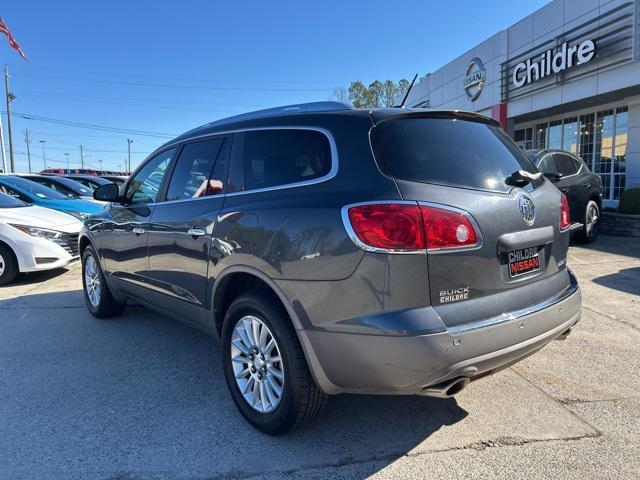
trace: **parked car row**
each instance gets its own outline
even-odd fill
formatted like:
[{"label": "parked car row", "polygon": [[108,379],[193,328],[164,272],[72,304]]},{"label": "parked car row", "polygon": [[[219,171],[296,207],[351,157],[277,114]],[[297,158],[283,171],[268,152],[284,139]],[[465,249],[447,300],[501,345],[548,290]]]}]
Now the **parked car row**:
[{"label": "parked car row", "polygon": [[78,234],[82,225],[82,220],[102,210],[104,203],[93,199],[93,191],[100,186],[113,184],[114,179],[85,175],[70,175],[6,174],[0,176],[0,285],[10,283],[21,272],[30,272],[58,268],[78,259]]}]

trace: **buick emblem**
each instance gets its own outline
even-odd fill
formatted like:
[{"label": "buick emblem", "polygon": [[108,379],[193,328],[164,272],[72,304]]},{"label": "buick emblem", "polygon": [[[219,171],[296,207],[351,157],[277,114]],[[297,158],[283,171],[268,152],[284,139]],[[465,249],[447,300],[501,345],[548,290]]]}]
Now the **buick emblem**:
[{"label": "buick emblem", "polygon": [[468,97],[473,103],[480,95],[486,80],[486,71],[482,61],[478,58],[474,57],[467,66],[463,82],[464,89]]},{"label": "buick emblem", "polygon": [[532,226],[535,220],[535,207],[531,199],[527,196],[522,195],[524,196],[520,196],[518,208],[523,220],[527,225]]}]

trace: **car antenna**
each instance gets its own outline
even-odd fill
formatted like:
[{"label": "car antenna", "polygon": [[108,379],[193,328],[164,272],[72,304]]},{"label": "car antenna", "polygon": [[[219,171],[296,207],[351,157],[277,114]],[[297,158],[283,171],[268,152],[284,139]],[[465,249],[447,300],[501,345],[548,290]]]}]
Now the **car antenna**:
[{"label": "car antenna", "polygon": [[416,73],[405,94],[403,99],[401,103],[397,108],[404,108],[410,92],[411,91],[418,76],[418,74]]}]

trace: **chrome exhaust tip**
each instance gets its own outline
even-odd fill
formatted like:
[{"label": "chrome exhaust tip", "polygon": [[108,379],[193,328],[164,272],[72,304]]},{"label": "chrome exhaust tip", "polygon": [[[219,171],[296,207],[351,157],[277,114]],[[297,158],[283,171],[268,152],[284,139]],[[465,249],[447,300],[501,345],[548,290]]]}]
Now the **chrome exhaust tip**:
[{"label": "chrome exhaust tip", "polygon": [[426,396],[438,398],[450,398],[457,394],[461,391],[469,384],[470,380],[468,377],[458,377],[458,378],[450,380],[434,385],[423,388],[419,394],[422,396]]}]

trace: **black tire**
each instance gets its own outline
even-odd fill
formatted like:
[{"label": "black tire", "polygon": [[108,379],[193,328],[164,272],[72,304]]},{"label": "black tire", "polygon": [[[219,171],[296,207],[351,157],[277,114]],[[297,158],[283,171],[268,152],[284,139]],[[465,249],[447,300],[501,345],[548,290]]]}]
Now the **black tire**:
[{"label": "black tire", "polygon": [[[222,361],[226,382],[235,404],[247,421],[258,430],[269,435],[282,435],[316,418],[326,402],[327,396],[318,387],[312,377],[296,333],[286,312],[280,303],[271,296],[264,293],[252,292],[241,295],[233,301],[226,313],[222,330]],[[280,401],[273,411],[266,413],[260,412],[251,407],[244,397],[236,380],[231,359],[231,342],[234,329],[239,320],[248,315],[255,316],[268,327],[276,342],[279,350],[284,372],[284,379]]]},{"label": "black tire", "polygon": [[12,250],[7,246],[0,244],[0,271],[3,271],[0,275],[0,285],[5,285],[10,283],[17,277],[19,270],[16,258]]},{"label": "black tire", "polygon": [[[587,203],[583,217],[583,222],[584,226],[577,234],[577,239],[582,243],[592,243],[596,241],[599,232],[600,214],[601,216],[600,209],[596,201],[591,200]],[[594,213],[597,215],[597,219],[594,224],[591,220]]]},{"label": "black tire", "polygon": [[[87,246],[83,252],[82,257],[82,276],[84,297],[87,308],[91,314],[99,318],[110,318],[121,314],[125,307],[125,303],[117,301],[112,294],[107,284],[103,273],[100,264],[97,254],[92,246]],[[88,287],[86,271],[87,267],[87,263],[90,259],[94,259],[97,270],[97,277],[99,281],[100,294],[99,299],[95,304],[90,300],[88,292]]]}]

